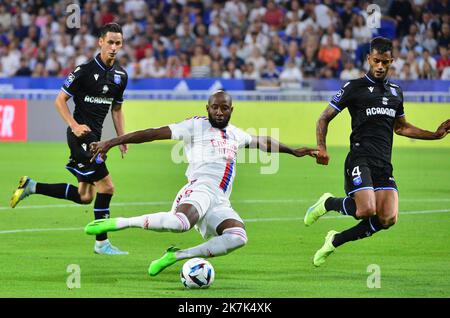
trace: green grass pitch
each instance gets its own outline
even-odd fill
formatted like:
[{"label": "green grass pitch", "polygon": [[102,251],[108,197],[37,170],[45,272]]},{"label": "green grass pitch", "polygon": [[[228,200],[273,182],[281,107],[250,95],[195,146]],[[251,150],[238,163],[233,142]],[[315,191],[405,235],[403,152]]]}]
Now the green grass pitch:
[{"label": "green grass pitch", "polygon": [[[64,169],[68,154],[65,143],[0,143],[0,297],[274,297],[450,297],[450,247],[450,151],[449,138],[426,147],[420,143],[395,147],[393,154],[394,173],[400,190],[400,215],[398,224],[367,239],[349,243],[339,248],[323,267],[314,268],[311,262],[313,254],[321,246],[328,229],[343,230],[357,223],[354,219],[332,212],[311,227],[305,228],[302,220],[306,209],[325,191],[343,196],[343,163],[348,147],[338,145],[330,146],[331,161],[328,167],[316,165],[313,159],[281,155],[277,174],[260,174],[262,164],[239,163],[231,201],[234,208],[245,219],[249,241],[247,246],[224,256],[210,259],[216,271],[216,280],[208,290],[186,290],[178,277],[183,262],[176,263],[155,277],[149,277],[146,272],[150,261],[161,256],[168,246],[188,247],[204,242],[195,229],[183,234],[163,233],[132,229],[110,234],[112,243],[130,252],[127,256],[100,256],[93,253],[93,238],[84,234],[82,228],[93,219],[92,205],[84,206],[36,195],[25,200],[15,209],[8,208],[9,198],[21,175],[28,175],[42,182],[76,182],[71,174]],[[129,153],[123,161],[117,149],[112,150],[107,161],[116,187],[111,210],[112,216],[132,216],[168,210],[177,192],[185,183],[185,164],[173,164],[170,155],[172,143],[156,143],[141,145],[131,145]],[[66,270],[70,264],[78,264],[81,270],[81,288],[69,289],[66,284],[69,274]],[[367,268],[372,264],[379,265],[381,288],[369,288],[367,282],[371,274]],[[441,109],[422,126],[431,130],[439,121],[449,117],[449,107]],[[309,133],[305,136],[300,136],[297,143],[314,145]],[[322,107],[298,121],[311,123]],[[235,114],[240,125],[245,121],[236,106]],[[263,119],[260,127],[280,127],[268,125],[270,118]],[[348,138],[347,132],[340,132],[344,145]],[[285,134],[285,140],[292,141],[295,136]],[[164,119],[150,112],[156,121]],[[134,118],[131,111],[126,119]],[[337,133],[336,127],[329,130]]]}]

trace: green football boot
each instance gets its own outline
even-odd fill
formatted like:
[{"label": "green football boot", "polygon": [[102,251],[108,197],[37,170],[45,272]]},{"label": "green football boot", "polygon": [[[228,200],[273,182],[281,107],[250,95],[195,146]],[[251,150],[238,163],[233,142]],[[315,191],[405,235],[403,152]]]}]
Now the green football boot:
[{"label": "green football boot", "polygon": [[327,233],[327,234],[325,238],[325,241],[322,247],[316,252],[314,256],[313,261],[314,266],[318,267],[322,265],[325,261],[327,257],[335,251],[336,247],[334,247],[332,243],[335,236],[339,232],[332,230]]},{"label": "green football boot", "polygon": [[308,209],[305,215],[304,220],[305,225],[308,226],[312,225],[315,222],[322,216],[328,212],[325,208],[325,201],[329,198],[334,196],[330,193],[324,193],[318,200],[317,202],[310,207]]},{"label": "green football boot", "polygon": [[117,218],[110,218],[108,219],[101,219],[95,220],[86,225],[85,229],[84,230],[86,234],[91,235],[97,235],[109,232],[120,230],[117,226],[116,224],[117,222]]},{"label": "green football boot", "polygon": [[167,250],[165,254],[160,258],[156,260],[152,261],[148,269],[148,272],[150,276],[155,276],[167,267],[177,262],[176,256],[175,255],[176,251],[179,251],[180,249],[173,246],[172,246],[167,249]]}]

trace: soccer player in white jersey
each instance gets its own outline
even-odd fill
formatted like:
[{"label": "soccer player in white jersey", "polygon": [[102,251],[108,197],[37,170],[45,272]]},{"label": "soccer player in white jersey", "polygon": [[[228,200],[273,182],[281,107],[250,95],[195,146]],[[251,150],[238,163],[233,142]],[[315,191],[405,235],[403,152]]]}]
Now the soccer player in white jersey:
[{"label": "soccer player in white jersey", "polygon": [[210,96],[207,107],[208,117],[194,117],[175,124],[133,132],[107,141],[92,143],[90,147],[94,158],[99,155],[104,156],[110,148],[121,144],[140,143],[168,139],[183,140],[189,166],[186,172],[188,183],[178,192],[170,212],[162,212],[127,218],[114,218],[93,221],[86,226],[85,233],[92,235],[134,227],[157,231],[185,232],[194,226],[207,241],[197,246],[185,249],[170,247],[161,258],[151,262],[148,271],[151,276],[155,276],[164,269],[180,260],[196,257],[212,257],[226,254],[247,244],[247,237],[243,220],[232,208],[229,200],[236,171],[235,165],[238,149],[243,147],[258,148],[264,151],[286,153],[299,157],[307,155],[315,157],[317,149],[305,148],[293,149],[282,144],[270,137],[252,136],[229,123],[233,109],[231,96],[220,89]]}]

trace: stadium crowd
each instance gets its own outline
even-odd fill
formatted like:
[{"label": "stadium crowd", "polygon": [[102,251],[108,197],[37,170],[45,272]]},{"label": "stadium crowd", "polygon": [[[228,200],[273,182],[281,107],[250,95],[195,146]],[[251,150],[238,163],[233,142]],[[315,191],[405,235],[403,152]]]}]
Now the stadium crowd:
[{"label": "stadium crowd", "polygon": [[450,1],[436,0],[395,0],[375,1],[381,8],[381,23],[377,29],[370,26],[372,14],[367,13],[368,2],[363,1],[241,0],[218,1],[214,0],[132,0],[128,1],[106,0],[75,1],[81,9],[80,28],[68,28],[66,21],[69,14],[65,10],[73,1],[30,0],[25,2],[16,0],[1,0],[0,5],[0,77],[25,76],[39,77],[66,76],[77,66],[94,57],[97,51],[97,32],[102,25],[111,22],[118,22],[123,28],[124,44],[119,59],[131,78],[191,77],[195,78],[210,77],[256,79],[260,85],[294,85],[303,79],[316,78],[339,78],[345,80],[358,77],[369,69],[365,59],[371,37],[381,35],[393,39],[395,60],[389,76],[394,79],[450,79],[450,27],[449,23]]}]

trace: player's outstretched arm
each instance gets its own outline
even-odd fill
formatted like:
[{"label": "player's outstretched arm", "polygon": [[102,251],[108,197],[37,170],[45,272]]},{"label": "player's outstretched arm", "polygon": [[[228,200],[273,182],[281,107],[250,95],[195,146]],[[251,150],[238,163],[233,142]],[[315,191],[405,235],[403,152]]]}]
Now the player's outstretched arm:
[{"label": "player's outstretched arm", "polygon": [[269,136],[252,136],[252,141],[249,146],[249,148],[257,148],[263,151],[268,152],[274,152],[285,153],[293,155],[297,157],[302,157],[308,155],[312,157],[316,157],[317,153],[317,149],[310,148],[304,147],[295,149],[290,147],[283,144],[277,140]]},{"label": "player's outstretched arm", "polygon": [[138,143],[150,142],[156,140],[162,140],[171,139],[172,132],[168,126],[165,126],[160,128],[151,128],[137,131],[133,132],[104,141],[91,143],[90,146],[90,150],[93,155],[91,161],[93,161],[97,156],[99,154],[103,157],[112,147],[123,144]]},{"label": "player's outstretched arm", "polygon": [[317,122],[316,127],[316,135],[318,152],[316,157],[316,161],[318,164],[327,165],[330,159],[328,153],[327,154],[326,139],[329,123],[339,112],[333,108],[328,106],[321,114]]},{"label": "player's outstretched arm", "polygon": [[396,119],[394,129],[395,133],[399,135],[415,139],[433,140],[440,139],[444,138],[450,131],[450,119],[448,119],[439,125],[435,132],[424,130],[413,125],[406,121],[405,115]]}]

